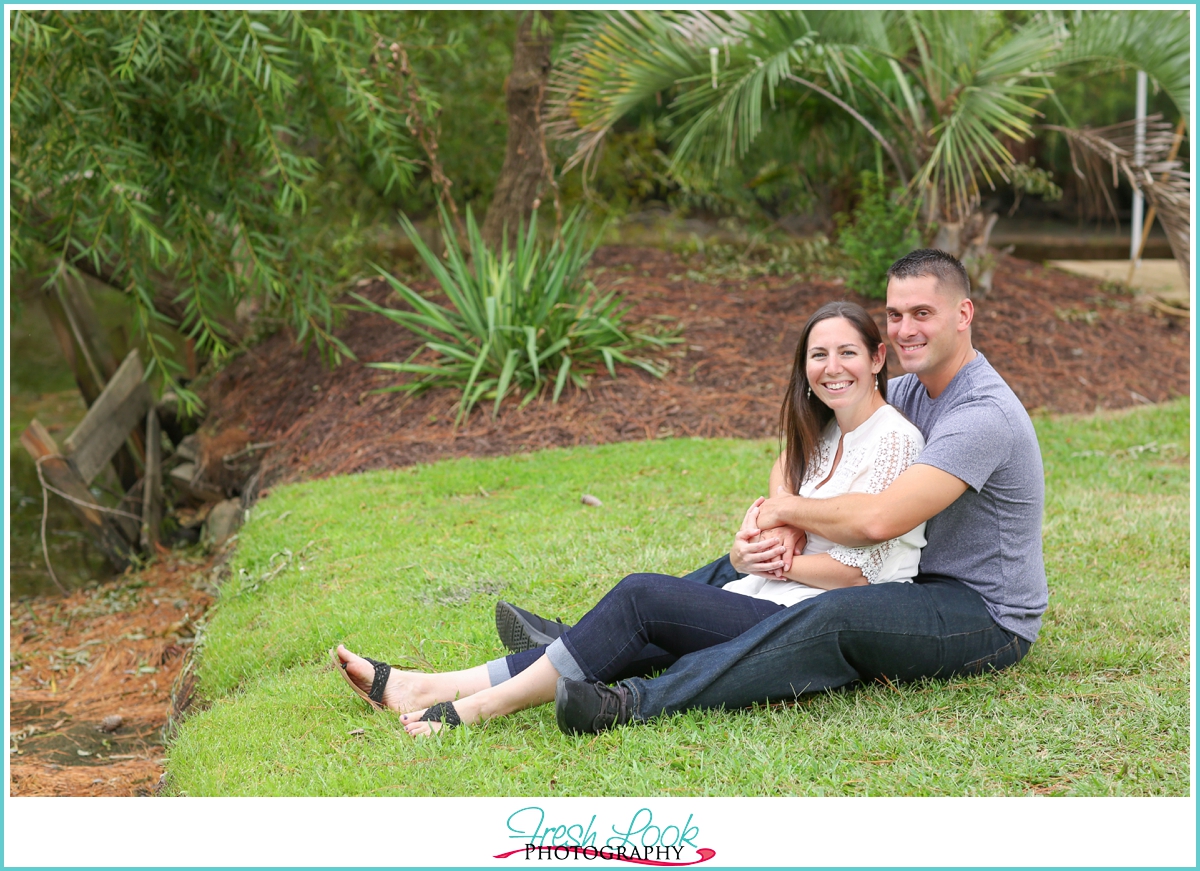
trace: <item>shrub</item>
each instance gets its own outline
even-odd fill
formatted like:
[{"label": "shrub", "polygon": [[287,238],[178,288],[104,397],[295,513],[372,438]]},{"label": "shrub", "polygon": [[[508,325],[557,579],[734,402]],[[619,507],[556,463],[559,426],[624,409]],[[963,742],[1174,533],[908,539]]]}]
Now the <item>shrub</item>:
[{"label": "shrub", "polygon": [[839,212],[835,219],[839,230],[838,245],[844,258],[842,273],[848,288],[871,298],[884,298],[886,294],[886,272],[895,260],[920,246],[921,238],[916,226],[917,204],[904,206],[898,191],[888,194],[884,177],[875,173],[862,172],[859,201],[851,216]]},{"label": "shrub", "polygon": [[725,243],[718,241],[706,241],[694,234],[673,249],[682,256],[695,262],[698,268],[687,273],[694,280],[709,282],[731,279],[744,280],[765,276],[791,276],[816,273],[825,269],[830,260],[830,243],[822,233],[809,238],[783,238],[762,240],[757,234],[747,243]]},{"label": "shrub", "polygon": [[[445,208],[441,208],[441,230],[447,248],[446,263],[428,249],[407,217],[401,216],[402,227],[448,298],[449,307],[430,301],[383,270],[379,270],[413,311],[384,308],[354,293],[362,308],[382,315],[427,340],[407,361],[367,364],[377,368],[420,375],[418,380],[386,389],[417,393],[435,386],[462,390],[456,425],[483,399],[494,399],[493,415],[507,394],[524,390],[523,405],[553,383],[552,401],[556,402],[568,380],[581,387],[601,363],[615,379],[617,362],[629,364],[660,377],[666,369],[633,354],[637,349],[677,342],[678,338],[625,331],[620,322],[629,309],[613,291],[602,296],[583,274],[602,234],[588,240],[579,208],[572,213],[546,251],[536,233],[536,212],[528,226],[520,226],[511,253],[506,243],[498,252],[484,243],[471,210],[467,209],[466,228],[470,257],[464,256]],[[432,364],[412,362],[425,348],[439,355]]]}]

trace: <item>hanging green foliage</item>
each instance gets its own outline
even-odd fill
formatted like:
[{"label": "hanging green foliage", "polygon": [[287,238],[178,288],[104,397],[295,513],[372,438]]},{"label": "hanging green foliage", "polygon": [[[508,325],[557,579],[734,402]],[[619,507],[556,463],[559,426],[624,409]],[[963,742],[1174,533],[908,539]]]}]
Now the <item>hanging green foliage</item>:
[{"label": "hanging green foliage", "polygon": [[332,162],[352,163],[368,184],[385,194],[409,189],[422,157],[411,136],[413,112],[437,113],[433,96],[415,105],[402,86],[394,48],[410,39],[409,53],[420,51],[421,33],[402,30],[407,19],[382,13],[286,11],[150,10],[15,11],[11,21],[12,252],[18,268],[51,262],[56,270],[77,269],[125,293],[150,352],[150,366],[173,384],[178,371],[160,327],[169,323],[195,342],[200,354],[219,360],[237,340],[233,309],[246,298],[258,299],[268,317],[289,325],[301,342],[314,342],[331,361],[350,353],[331,333],[334,313],[329,287],[332,264],[314,239],[326,226],[311,208],[322,168]]}]

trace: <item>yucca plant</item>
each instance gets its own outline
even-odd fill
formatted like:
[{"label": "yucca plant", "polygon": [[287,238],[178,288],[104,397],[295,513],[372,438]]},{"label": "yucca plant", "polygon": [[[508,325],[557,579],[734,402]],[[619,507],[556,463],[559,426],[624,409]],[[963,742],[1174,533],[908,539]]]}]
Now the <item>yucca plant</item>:
[{"label": "yucca plant", "polygon": [[[455,426],[482,400],[493,399],[493,416],[509,393],[524,392],[522,406],[552,385],[552,402],[557,402],[568,381],[585,388],[588,377],[602,364],[615,379],[617,362],[633,365],[659,378],[666,368],[634,353],[639,349],[679,342],[677,337],[626,331],[620,322],[629,309],[615,292],[600,294],[584,273],[602,234],[588,238],[580,209],[573,211],[547,249],[537,235],[536,213],[518,230],[512,252],[505,242],[498,251],[485,244],[470,208],[466,215],[467,257],[459,243],[445,208],[439,208],[441,227],[447,250],[445,262],[427,247],[407,217],[400,217],[404,230],[447,297],[449,306],[436,304],[380,268],[380,272],[413,311],[386,308],[354,293],[362,309],[380,314],[426,340],[406,361],[367,364],[375,368],[419,375],[418,379],[384,389],[414,394],[439,386],[462,390]],[[432,363],[412,362],[425,348],[439,355]]]}]

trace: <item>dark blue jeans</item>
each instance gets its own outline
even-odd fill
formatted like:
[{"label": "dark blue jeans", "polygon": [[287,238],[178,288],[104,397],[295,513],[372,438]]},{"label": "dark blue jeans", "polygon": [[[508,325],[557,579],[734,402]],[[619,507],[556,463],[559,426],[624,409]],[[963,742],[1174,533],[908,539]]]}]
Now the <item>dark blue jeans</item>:
[{"label": "dark blue jeans", "polygon": [[[742,707],[758,702],[795,699],[799,695],[871,680],[903,681],[929,677],[944,678],[1001,669],[1020,661],[1032,644],[994,623],[979,595],[954,579],[920,575],[913,584],[892,583],[833,590],[789,608],[764,603],[775,610],[730,640],[682,653],[644,651],[624,663],[622,685],[631,690],[633,715],[638,721],[691,708]],[[688,582],[717,588],[738,577],[726,556],[687,576]],[[511,674],[517,673],[541,656],[542,648],[507,657]],[[652,670],[666,667],[666,671],[653,679],[645,678]],[[563,639],[573,654],[581,642]],[[684,607],[696,594],[688,593],[678,607]],[[723,594],[720,601],[733,597],[757,601],[734,594]],[[615,678],[598,675],[596,679],[611,681]]]},{"label": "dark blue jeans", "polygon": [[[731,641],[684,656],[653,680],[635,677],[621,681],[632,692],[632,718],[640,720],[693,708],[742,707],[758,702],[794,699],[798,696],[868,680],[906,681],[922,678],[945,678],[1002,669],[1019,661],[1029,650],[1032,643],[1005,630],[992,620],[981,597],[958,580],[920,575],[913,583],[890,583],[833,590],[772,615]],[[708,585],[724,584],[736,576],[726,557],[692,575]]]},{"label": "dark blue jeans", "polygon": [[[562,635],[562,642],[587,679],[606,683],[670,666],[681,656],[734,639],[765,619],[784,609],[783,605],[730,592],[712,586],[668,575],[643,573],[627,576],[603,597],[579,622]],[[506,657],[511,675],[526,668],[542,654],[543,647]]]}]

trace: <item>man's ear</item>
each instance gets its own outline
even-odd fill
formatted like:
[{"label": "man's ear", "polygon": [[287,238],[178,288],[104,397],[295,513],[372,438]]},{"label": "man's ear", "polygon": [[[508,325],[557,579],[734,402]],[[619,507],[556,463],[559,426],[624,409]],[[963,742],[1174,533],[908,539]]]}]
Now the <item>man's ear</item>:
[{"label": "man's ear", "polygon": [[974,312],[973,302],[968,296],[960,302],[958,310],[958,321],[957,328],[959,332],[968,329],[973,322]]}]

